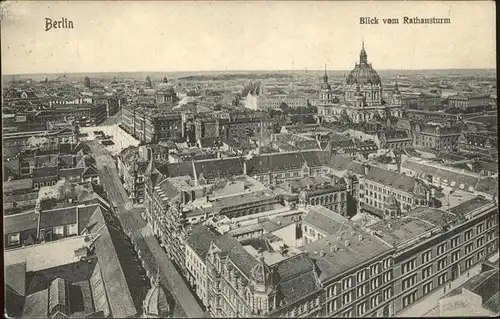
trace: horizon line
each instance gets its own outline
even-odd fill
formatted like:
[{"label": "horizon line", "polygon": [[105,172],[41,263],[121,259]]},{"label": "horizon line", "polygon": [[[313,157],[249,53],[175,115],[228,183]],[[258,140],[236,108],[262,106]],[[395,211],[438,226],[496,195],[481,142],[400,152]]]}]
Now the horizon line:
[{"label": "horizon line", "polygon": [[[105,73],[177,73],[185,73],[208,72],[225,72],[223,73],[239,72],[303,72],[307,69],[307,72],[324,72],[324,69],[314,69],[302,68],[300,69],[239,69],[227,70],[223,69],[203,70],[181,70],[159,71],[147,70],[139,71],[141,70],[131,71],[87,71],[83,72],[79,71],[59,72],[50,72],[16,73],[2,74],[2,76],[14,76],[37,75],[52,74],[56,75],[73,74]],[[457,70],[496,70],[495,66],[487,68],[431,68],[409,69],[395,69],[397,68],[378,69],[375,71],[434,71]],[[351,72],[351,69],[328,69],[327,72]]]}]

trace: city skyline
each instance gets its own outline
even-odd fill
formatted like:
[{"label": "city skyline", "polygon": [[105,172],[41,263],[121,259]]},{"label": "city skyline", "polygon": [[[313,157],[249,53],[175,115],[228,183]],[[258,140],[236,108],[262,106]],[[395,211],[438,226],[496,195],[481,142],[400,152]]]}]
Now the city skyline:
[{"label": "city skyline", "polygon": [[[2,47],[3,74],[134,72],[178,72],[251,71],[321,70],[326,62],[330,71],[342,71],[351,69],[357,61],[363,40],[370,61],[377,70],[490,69],[496,69],[495,49],[494,4],[490,2],[402,3],[349,3],[315,2],[311,3],[249,2],[226,3],[216,2],[149,3],[145,6],[133,2],[121,3],[94,3],[92,9],[82,3],[7,3],[4,7],[2,41],[9,44]],[[359,17],[370,16],[386,17],[395,12],[399,18],[406,15],[450,17],[451,25],[359,25]],[[74,29],[44,30],[45,17],[66,18],[74,21]]]}]

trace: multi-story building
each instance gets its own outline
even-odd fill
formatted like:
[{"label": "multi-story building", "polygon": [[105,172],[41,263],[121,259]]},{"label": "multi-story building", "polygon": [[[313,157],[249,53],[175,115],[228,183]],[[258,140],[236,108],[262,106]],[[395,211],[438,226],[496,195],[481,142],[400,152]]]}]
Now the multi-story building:
[{"label": "multi-story building", "polygon": [[372,234],[368,233],[346,218],[324,208],[320,207],[310,211],[303,222],[304,245],[301,249],[306,251],[314,261],[320,272],[319,279],[323,288],[321,299],[321,317],[363,317],[390,316],[394,313],[391,303],[393,292],[393,260],[392,255],[394,250],[391,246]]},{"label": "multi-story building", "polygon": [[[318,273],[311,259],[307,254],[295,252],[287,253],[279,242],[269,243],[267,238],[249,240],[244,244],[227,235],[222,235],[212,241],[206,257],[209,311],[213,317],[249,317],[253,316],[284,317],[309,317],[319,315],[321,310],[321,288],[318,278]],[[267,247],[257,252],[258,247]]]},{"label": "multi-story building", "polygon": [[448,127],[435,124],[418,124],[414,126],[413,135],[413,147],[420,147],[431,148],[440,151],[452,151],[458,148],[458,141],[460,137],[461,133],[460,128],[454,126],[452,127]]},{"label": "multi-story building", "polygon": [[[401,94],[396,83],[391,99],[386,103],[382,103],[382,85],[380,77],[368,62],[367,55],[363,45],[359,58],[359,63],[356,63],[354,68],[347,77],[343,88],[344,92],[344,96],[338,101],[333,101],[326,99],[327,103],[322,104],[318,104],[318,116],[324,121],[338,121],[341,117],[345,116],[355,123],[363,123],[378,117],[384,117],[388,115],[400,118],[403,112],[402,107]],[[320,94],[320,100],[330,93],[327,86],[323,82]]]},{"label": "multi-story building", "polygon": [[407,211],[416,206],[426,206],[432,204],[432,191],[425,183],[413,177],[375,167],[367,167],[367,173],[363,179],[364,196],[363,209],[376,215],[383,218],[399,216],[402,213]]},{"label": "multi-story building", "polygon": [[40,118],[43,121],[67,121],[71,119],[78,121],[80,126],[96,126],[105,121],[108,115],[107,104],[102,102],[99,103],[89,104],[61,105],[55,105],[48,109],[44,109],[39,111],[36,116]]},{"label": "multi-story building", "polygon": [[288,205],[298,205],[304,207],[320,205],[332,210],[346,217],[348,210],[347,204],[348,200],[347,182],[342,178],[338,178],[334,176],[331,178],[321,176],[307,177],[303,178],[286,180],[273,191],[283,198]]},{"label": "multi-story building", "polygon": [[462,110],[471,109],[483,109],[488,107],[490,103],[490,95],[462,95],[458,94],[453,96],[448,97],[448,103],[449,107],[457,108]]},{"label": "multi-story building", "polygon": [[376,146],[380,149],[400,149],[407,148],[412,146],[412,137],[409,131],[404,130],[390,129],[384,129],[386,130],[381,130],[377,132],[373,135],[373,140]]},{"label": "multi-story building", "polygon": [[394,246],[394,273],[393,294],[391,305],[396,315],[403,310],[438,289],[442,288],[450,282],[467,273],[483,261],[498,251],[498,208],[493,202],[477,197],[445,211],[431,208],[420,207],[406,213],[406,217],[384,220],[369,227],[382,240]]},{"label": "multi-story building", "polygon": [[[73,130],[65,128],[66,129],[55,130],[29,131],[3,134],[3,152],[4,156],[10,158],[15,156],[19,153],[26,150],[37,148],[43,150],[58,150],[61,143],[67,143],[76,144],[78,138]],[[28,142],[34,140],[29,138],[35,138],[34,143]]]},{"label": "multi-story building", "polygon": [[476,173],[463,169],[459,169],[427,161],[409,158],[402,161],[400,168],[400,173],[417,178],[418,178],[428,184],[438,187],[444,186],[456,189],[472,192],[474,191],[481,177]]},{"label": "multi-story building", "polygon": [[141,106],[131,103],[123,107],[122,120],[122,125],[124,130],[136,138],[146,143],[154,143],[171,140],[174,141],[182,141],[183,132],[182,117],[180,113],[176,113],[166,110],[158,109],[154,107]]},{"label": "multi-story building", "polygon": [[117,165],[119,176],[124,182],[124,188],[129,194],[132,200],[137,203],[142,203],[144,200],[144,194],[145,172],[149,162],[151,159],[160,165],[165,164],[168,160],[168,148],[157,144],[151,144],[147,145],[142,145],[138,147],[131,146],[123,150],[117,157]]}]

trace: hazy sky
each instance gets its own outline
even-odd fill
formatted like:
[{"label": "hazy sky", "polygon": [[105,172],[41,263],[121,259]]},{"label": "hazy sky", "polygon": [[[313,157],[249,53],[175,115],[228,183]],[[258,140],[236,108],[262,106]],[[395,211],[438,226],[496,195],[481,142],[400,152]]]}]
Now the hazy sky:
[{"label": "hazy sky", "polygon": [[[325,62],[330,70],[349,70],[357,60],[363,38],[369,61],[377,69],[496,68],[495,3],[491,1],[478,2],[256,2],[71,2],[2,2],[2,74],[119,71],[181,71],[214,70],[291,70],[293,60],[296,69],[322,69]],[[451,18],[451,24],[425,25],[402,25],[403,16]],[[45,17],[55,20],[64,17],[74,22],[74,29],[45,30]],[[366,16],[379,17],[380,25],[359,25],[359,18]],[[381,18],[400,17],[400,25],[384,25]]]}]

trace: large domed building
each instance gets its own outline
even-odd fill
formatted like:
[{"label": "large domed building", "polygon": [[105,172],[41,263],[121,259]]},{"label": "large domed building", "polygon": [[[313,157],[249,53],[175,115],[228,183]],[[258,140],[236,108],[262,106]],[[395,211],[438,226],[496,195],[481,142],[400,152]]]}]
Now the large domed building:
[{"label": "large domed building", "polygon": [[324,121],[334,121],[339,119],[343,115],[347,115],[353,123],[360,123],[368,121],[378,117],[384,118],[386,114],[390,114],[396,117],[400,117],[402,113],[401,95],[396,85],[390,101],[384,101],[382,98],[382,85],[381,78],[368,61],[368,56],[363,43],[358,62],[346,78],[343,85],[344,97],[339,103],[333,103],[324,97],[326,97],[327,92],[331,92],[327,79],[326,73],[322,84],[320,88],[320,102],[318,106],[318,114]]}]

